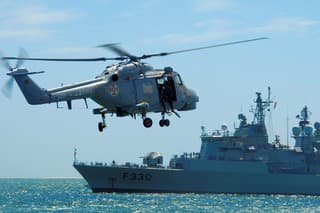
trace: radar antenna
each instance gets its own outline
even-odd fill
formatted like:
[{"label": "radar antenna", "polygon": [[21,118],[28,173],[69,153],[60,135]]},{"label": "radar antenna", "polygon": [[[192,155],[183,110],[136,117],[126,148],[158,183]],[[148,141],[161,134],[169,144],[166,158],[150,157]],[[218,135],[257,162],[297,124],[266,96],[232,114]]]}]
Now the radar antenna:
[{"label": "radar antenna", "polygon": [[302,127],[303,127],[309,124],[310,122],[309,123],[309,118],[311,114],[311,113],[308,109],[306,105],[301,111],[300,115],[297,115],[296,118],[300,119],[299,125]]}]

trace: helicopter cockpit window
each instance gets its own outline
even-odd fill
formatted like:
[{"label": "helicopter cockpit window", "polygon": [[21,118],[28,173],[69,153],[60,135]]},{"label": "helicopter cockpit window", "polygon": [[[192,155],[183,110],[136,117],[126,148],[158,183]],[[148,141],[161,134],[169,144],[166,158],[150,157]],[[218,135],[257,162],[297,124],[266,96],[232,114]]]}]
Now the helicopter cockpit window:
[{"label": "helicopter cockpit window", "polygon": [[182,85],[183,84],[181,79],[180,75],[175,75],[175,80],[178,85]]}]

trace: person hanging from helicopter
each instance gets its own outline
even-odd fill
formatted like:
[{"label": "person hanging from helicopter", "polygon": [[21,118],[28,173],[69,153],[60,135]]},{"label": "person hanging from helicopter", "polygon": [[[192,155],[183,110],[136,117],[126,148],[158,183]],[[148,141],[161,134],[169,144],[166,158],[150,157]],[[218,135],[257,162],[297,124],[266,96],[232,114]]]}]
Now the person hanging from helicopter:
[{"label": "person hanging from helicopter", "polygon": [[159,84],[160,101],[163,107],[165,113],[166,111],[167,113],[166,103],[168,103],[170,107],[171,112],[174,112],[173,101],[176,101],[176,94],[174,85],[174,81],[171,75],[170,75],[163,77],[163,82],[160,83],[162,84]]},{"label": "person hanging from helicopter", "polygon": [[172,76],[167,76],[167,81],[165,81],[165,87],[166,99],[165,101],[169,103],[170,109],[173,113],[174,111],[173,102],[175,98],[175,93],[174,82]]},{"label": "person hanging from helicopter", "polygon": [[167,112],[166,106],[165,102],[166,104],[167,96],[166,87],[164,83],[159,85],[160,97],[160,101],[163,108],[163,113]]}]

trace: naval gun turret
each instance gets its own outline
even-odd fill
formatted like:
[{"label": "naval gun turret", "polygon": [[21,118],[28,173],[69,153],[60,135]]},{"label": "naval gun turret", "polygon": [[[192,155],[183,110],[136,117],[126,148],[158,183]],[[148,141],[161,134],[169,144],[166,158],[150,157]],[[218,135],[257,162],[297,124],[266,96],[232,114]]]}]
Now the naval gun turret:
[{"label": "naval gun turret", "polygon": [[162,167],[163,161],[163,156],[158,152],[152,152],[148,153],[144,158],[143,156],[143,164],[144,164],[148,167]]}]

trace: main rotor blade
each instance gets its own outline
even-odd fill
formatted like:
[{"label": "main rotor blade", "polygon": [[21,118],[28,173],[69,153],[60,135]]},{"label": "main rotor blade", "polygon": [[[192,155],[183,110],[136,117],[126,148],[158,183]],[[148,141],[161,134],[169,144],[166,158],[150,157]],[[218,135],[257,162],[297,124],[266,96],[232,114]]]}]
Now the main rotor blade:
[{"label": "main rotor blade", "polygon": [[126,57],[122,57],[108,58],[103,57],[97,58],[38,58],[20,57],[2,57],[3,60],[27,60],[44,61],[57,61],[74,62],[90,62],[99,61],[116,60],[122,60],[126,59]]},{"label": "main rotor blade", "polygon": [[126,56],[131,59],[137,59],[137,57],[133,55],[132,55],[125,50],[120,47],[119,47],[117,43],[112,43],[110,44],[105,44],[97,46],[98,47],[105,48],[110,50],[116,54],[122,57],[125,56]]},{"label": "main rotor blade", "polygon": [[186,49],[175,51],[170,52],[166,52],[155,54],[147,54],[137,58],[142,59],[158,56],[165,56],[173,54],[181,53],[186,52],[197,51],[199,50],[212,48],[231,45],[242,43],[245,43],[255,41],[267,39],[270,39],[266,37],[261,37],[259,38],[251,39],[247,40],[243,40],[239,41],[225,43],[213,45],[206,46],[202,47]]},{"label": "main rotor blade", "polygon": [[2,89],[2,93],[8,98],[11,98],[12,94],[12,91],[14,80],[12,77],[9,79],[8,80]]}]

